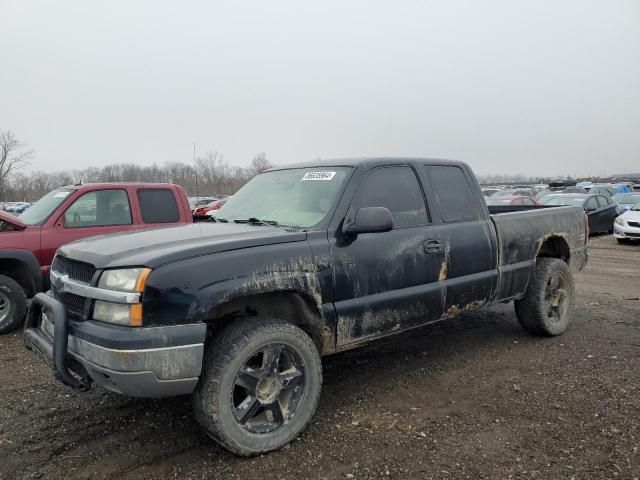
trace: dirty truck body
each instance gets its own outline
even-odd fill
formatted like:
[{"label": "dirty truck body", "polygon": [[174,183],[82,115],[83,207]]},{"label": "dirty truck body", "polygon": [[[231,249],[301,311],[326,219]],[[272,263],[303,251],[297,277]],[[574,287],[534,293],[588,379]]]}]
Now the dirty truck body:
[{"label": "dirty truck body", "polygon": [[[516,301],[525,304],[517,314],[527,330],[550,335],[561,333],[565,327],[543,331],[520,318],[537,305],[537,292],[530,293],[540,264],[563,270],[544,285],[552,290],[540,302],[553,298],[548,310],[562,320],[571,313],[572,273],[582,268],[587,260],[584,212],[574,207],[547,208],[490,215],[472,170],[464,163],[422,159],[384,159],[330,161],[290,166],[261,173],[221,209],[218,222],[94,237],[61,247],[51,268],[51,291],[37,296],[28,315],[25,336],[27,347],[43,355],[59,380],[79,390],[94,384],[131,396],[158,397],[193,393],[196,416],[209,435],[237,454],[256,454],[283,446],[306,425],[317,403],[321,381],[320,356],[350,349],[373,339],[443,319],[496,302]],[[299,192],[287,207],[313,225],[294,225],[247,213],[253,181],[264,192],[263,203],[286,189]],[[290,391],[287,402],[278,396]]]}]

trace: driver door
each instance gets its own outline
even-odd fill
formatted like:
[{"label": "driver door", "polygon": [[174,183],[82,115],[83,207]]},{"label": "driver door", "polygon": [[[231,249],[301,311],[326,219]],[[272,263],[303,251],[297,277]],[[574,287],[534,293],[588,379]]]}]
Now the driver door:
[{"label": "driver door", "polygon": [[374,168],[365,175],[352,200],[346,218],[354,218],[357,211],[364,207],[385,207],[391,211],[394,224],[392,231],[377,233],[364,233],[348,236],[338,231],[330,246],[334,262],[334,297],[337,316],[337,346],[339,347],[439,318],[442,314],[442,289],[438,281],[439,272],[444,256],[444,251],[430,247],[429,240],[432,229],[423,191],[413,166],[395,165]]},{"label": "driver door", "polygon": [[133,224],[130,203],[127,191],[123,189],[107,189],[103,190],[96,190],[85,193],[79,197],[70,205],[66,209],[55,222],[52,229],[42,236],[43,264],[50,265],[57,249],[64,244],[86,237],[133,229]]}]

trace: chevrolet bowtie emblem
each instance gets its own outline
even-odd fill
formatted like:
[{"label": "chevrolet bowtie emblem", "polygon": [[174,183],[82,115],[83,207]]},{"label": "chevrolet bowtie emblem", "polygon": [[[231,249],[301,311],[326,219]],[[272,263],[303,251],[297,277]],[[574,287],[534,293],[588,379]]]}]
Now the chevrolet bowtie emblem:
[{"label": "chevrolet bowtie emblem", "polygon": [[62,293],[65,291],[65,281],[69,279],[68,275],[64,275],[57,277],[55,281],[55,286],[58,291]]}]

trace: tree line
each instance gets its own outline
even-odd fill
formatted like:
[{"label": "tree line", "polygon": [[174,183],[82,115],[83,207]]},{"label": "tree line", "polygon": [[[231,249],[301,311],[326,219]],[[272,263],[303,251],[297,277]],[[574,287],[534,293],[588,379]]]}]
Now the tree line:
[{"label": "tree line", "polygon": [[192,196],[227,195],[234,193],[257,174],[273,166],[264,153],[257,154],[248,167],[234,166],[225,161],[222,155],[216,152],[210,152],[196,159],[195,163],[170,162],[160,165],[141,166],[134,163],[122,163],[65,172],[48,172],[36,171],[25,173],[20,171],[34,155],[24,143],[18,141],[12,133],[0,131],[0,201],[35,201],[50,191],[59,187],[76,183],[135,182],[174,183],[180,185]]}]

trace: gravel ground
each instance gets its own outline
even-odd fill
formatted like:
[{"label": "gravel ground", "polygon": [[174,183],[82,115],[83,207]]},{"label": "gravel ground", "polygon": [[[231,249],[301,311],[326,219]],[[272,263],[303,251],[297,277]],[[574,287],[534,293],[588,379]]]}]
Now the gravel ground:
[{"label": "gravel ground", "polygon": [[510,305],[502,305],[370,344],[366,348],[324,359],[325,384],[318,412],[310,428],[284,450],[256,458],[242,460],[220,449],[200,432],[192,416],[188,397],[160,400],[130,399],[99,390],[77,395],[56,381],[38,357],[24,350],[21,333],[0,337],[0,478],[139,479],[200,479],[204,478],[273,479],[417,478],[422,479],[632,479],[640,476],[640,245],[620,246],[609,236],[592,239],[590,265],[576,277],[578,297],[572,326],[564,336],[549,339],[533,338],[520,329]]}]

